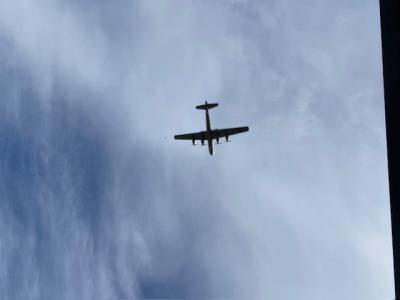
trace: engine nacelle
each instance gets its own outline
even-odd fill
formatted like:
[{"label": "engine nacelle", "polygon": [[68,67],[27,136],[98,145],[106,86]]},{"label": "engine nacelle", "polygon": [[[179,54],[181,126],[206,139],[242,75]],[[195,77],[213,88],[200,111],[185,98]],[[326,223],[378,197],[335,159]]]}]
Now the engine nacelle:
[{"label": "engine nacelle", "polygon": [[225,136],[226,142],[230,142],[229,137],[230,136],[226,136],[226,138]]},{"label": "engine nacelle", "polygon": [[193,146],[196,145],[195,140],[195,138],[192,138],[192,144]]},{"label": "engine nacelle", "polygon": [[204,142],[206,138],[205,133],[203,130],[201,133],[201,142],[202,146],[204,146]]},{"label": "engine nacelle", "polygon": [[220,144],[220,134],[218,129],[215,129],[215,135],[216,143],[219,144]]}]

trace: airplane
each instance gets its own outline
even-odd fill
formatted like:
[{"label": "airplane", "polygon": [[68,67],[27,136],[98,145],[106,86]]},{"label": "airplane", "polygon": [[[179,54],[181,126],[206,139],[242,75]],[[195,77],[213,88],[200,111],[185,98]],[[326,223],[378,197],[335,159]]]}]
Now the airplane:
[{"label": "airplane", "polygon": [[229,136],[249,131],[249,127],[240,127],[221,129],[211,129],[211,126],[209,114],[209,110],[213,108],[218,106],[218,103],[208,103],[205,100],[205,104],[200,105],[196,106],[196,109],[205,110],[206,116],[206,131],[203,131],[192,133],[177,135],[173,136],[177,140],[191,140],[193,145],[196,145],[195,141],[200,140],[203,147],[205,139],[208,143],[208,148],[210,156],[214,155],[213,140],[215,139],[218,145],[220,142],[220,138],[225,138],[226,142],[230,142]]}]

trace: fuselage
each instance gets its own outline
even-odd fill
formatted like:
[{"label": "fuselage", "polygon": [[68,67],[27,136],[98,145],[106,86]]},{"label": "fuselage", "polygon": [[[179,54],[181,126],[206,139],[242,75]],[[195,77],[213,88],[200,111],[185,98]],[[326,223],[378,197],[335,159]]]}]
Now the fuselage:
[{"label": "fuselage", "polygon": [[212,139],[211,126],[209,114],[208,109],[206,109],[206,135],[208,143],[208,147],[210,155],[213,155],[213,146]]}]

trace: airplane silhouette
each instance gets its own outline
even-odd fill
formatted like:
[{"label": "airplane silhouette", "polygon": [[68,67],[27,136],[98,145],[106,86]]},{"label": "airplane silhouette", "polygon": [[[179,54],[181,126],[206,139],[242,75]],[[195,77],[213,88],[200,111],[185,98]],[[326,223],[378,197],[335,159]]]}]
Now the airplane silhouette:
[{"label": "airplane silhouette", "polygon": [[241,127],[221,129],[211,129],[211,126],[209,114],[208,110],[218,106],[218,103],[208,103],[205,100],[205,104],[196,106],[196,109],[205,110],[206,116],[206,131],[203,131],[192,133],[177,135],[174,136],[175,139],[180,140],[192,140],[192,144],[196,145],[195,141],[200,140],[203,147],[205,139],[208,143],[209,154],[212,155],[214,154],[213,142],[214,138],[219,145],[220,143],[220,138],[225,138],[226,142],[230,142],[229,136],[249,131],[249,127]]}]

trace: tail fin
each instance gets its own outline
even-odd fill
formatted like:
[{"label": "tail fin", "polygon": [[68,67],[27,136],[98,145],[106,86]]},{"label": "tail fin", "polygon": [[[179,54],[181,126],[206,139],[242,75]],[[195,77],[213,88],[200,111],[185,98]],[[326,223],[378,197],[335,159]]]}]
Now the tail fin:
[{"label": "tail fin", "polygon": [[207,109],[211,109],[218,106],[218,103],[209,103],[205,102],[205,104],[196,106],[196,109],[207,110]]}]

